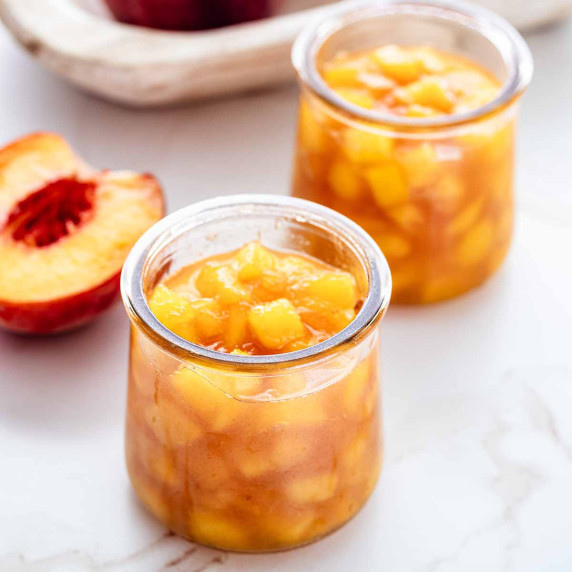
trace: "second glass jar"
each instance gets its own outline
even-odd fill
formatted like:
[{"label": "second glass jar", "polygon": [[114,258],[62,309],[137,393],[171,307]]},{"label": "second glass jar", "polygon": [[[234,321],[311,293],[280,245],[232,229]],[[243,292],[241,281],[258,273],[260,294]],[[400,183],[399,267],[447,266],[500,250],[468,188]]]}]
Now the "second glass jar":
[{"label": "second glass jar", "polygon": [[[205,201],[173,214],[156,225],[134,246],[122,273],[122,295],[132,323],[126,432],[126,462],[134,489],[148,510],[175,532],[195,541],[220,548],[241,551],[268,551],[288,548],[315,540],[342,525],[360,509],[376,486],[382,460],[381,410],[379,400],[379,324],[389,302],[391,283],[388,267],[376,244],[355,224],[329,209],[297,199],[254,195]],[[344,330],[319,344],[294,352],[272,355],[233,355],[201,347],[176,336],[154,317],[145,299],[162,279],[192,262],[235,249],[250,240],[259,240],[269,247],[312,256],[354,275],[362,304],[355,319]]]},{"label": "second glass jar", "polygon": [[[480,7],[454,7],[448,3],[431,3],[399,0],[342,9],[302,33],[294,46],[293,60],[302,87],[292,194],[327,205],[358,222],[379,244],[390,265],[393,281],[393,301],[404,303],[428,303],[454,297],[482,283],[501,265],[510,246],[513,226],[513,189],[515,128],[519,99],[529,82],[532,71],[531,55],[519,34],[505,21]],[[479,108],[462,113],[425,118],[392,116],[354,105],[330,88],[321,76],[321,70],[339,54],[364,52],[387,45],[428,46],[469,59],[492,73],[503,84],[496,98]]]}]

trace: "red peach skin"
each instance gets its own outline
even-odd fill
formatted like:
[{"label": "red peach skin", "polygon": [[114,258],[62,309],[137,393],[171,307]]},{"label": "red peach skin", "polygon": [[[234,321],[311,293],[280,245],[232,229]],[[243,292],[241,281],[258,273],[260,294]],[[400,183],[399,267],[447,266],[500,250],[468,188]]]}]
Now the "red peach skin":
[{"label": "red peach skin", "polygon": [[184,31],[211,29],[264,18],[270,16],[273,4],[272,0],[105,0],[116,19],[124,23],[160,29]]}]

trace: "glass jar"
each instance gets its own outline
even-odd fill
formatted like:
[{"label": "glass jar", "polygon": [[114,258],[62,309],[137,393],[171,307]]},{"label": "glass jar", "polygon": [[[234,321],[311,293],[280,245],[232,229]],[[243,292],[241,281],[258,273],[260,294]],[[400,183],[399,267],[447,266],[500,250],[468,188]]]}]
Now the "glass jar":
[{"label": "glass jar", "polygon": [[[358,222],[379,244],[390,265],[393,281],[393,301],[404,303],[434,302],[456,296],[482,283],[500,266],[510,246],[513,224],[513,185],[515,125],[520,99],[532,76],[532,59],[524,40],[509,23],[485,9],[461,3],[388,0],[387,2],[344,7],[302,32],[293,47],[293,61],[302,87],[292,194],[327,205]],[[391,44],[432,47],[470,60],[490,71],[503,84],[496,98],[481,107],[463,113],[425,118],[393,116],[360,107],[340,97],[323,79],[319,71],[338,54],[364,51]],[[373,186],[370,168],[381,174]]]},{"label": "glass jar", "polygon": [[[258,195],[245,195],[205,201],[178,211],[159,222],[139,240],[126,261],[122,276],[122,296],[132,324],[126,430],[126,462],[133,487],[146,508],[176,533],[203,544],[238,551],[272,551],[311,542],[341,526],[361,508],[375,487],[382,461],[381,414],[379,400],[379,323],[390,301],[391,281],[388,266],[377,246],[365,232],[343,216],[324,207],[295,198]],[[342,331],[325,341],[302,350],[284,354],[250,356],[221,353],[191,343],[170,332],[150,311],[146,298],[160,280],[194,261],[234,250],[250,240],[260,240],[265,246],[313,256],[354,274],[363,304],[354,320]]]}]

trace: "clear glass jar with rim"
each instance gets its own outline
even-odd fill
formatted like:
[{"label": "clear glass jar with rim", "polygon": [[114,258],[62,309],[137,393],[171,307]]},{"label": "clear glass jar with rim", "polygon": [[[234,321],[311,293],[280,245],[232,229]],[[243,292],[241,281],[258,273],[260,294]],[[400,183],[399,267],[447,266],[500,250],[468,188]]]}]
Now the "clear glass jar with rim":
[{"label": "clear glass jar with rim", "polygon": [[[390,0],[382,2],[348,3],[303,31],[293,47],[293,63],[302,86],[292,194],[333,208],[356,221],[377,241],[389,262],[393,279],[393,302],[426,303],[452,298],[482,283],[498,269],[508,252],[513,230],[513,191],[515,127],[520,98],[532,78],[532,59],[524,40],[509,23],[484,8],[460,2]],[[361,107],[342,97],[325,82],[320,71],[340,53],[358,53],[393,44],[401,46],[426,46],[470,60],[492,73],[502,85],[495,98],[482,106],[461,113],[428,117],[399,116]]]},{"label": "clear glass jar with rim", "polygon": [[[343,216],[320,205],[288,197],[245,195],[209,200],[181,210],[160,221],[141,238],[128,257],[122,275],[122,295],[131,323],[131,337],[126,432],[126,462],[134,490],[148,510],[175,532],[194,541],[224,549],[243,551],[272,551],[312,542],[342,525],[360,509],[376,486],[382,460],[382,433],[379,394],[379,325],[390,300],[391,282],[388,266],[378,247],[363,230]],[[147,304],[147,297],[159,281],[194,261],[234,250],[250,240],[259,240],[267,247],[309,255],[354,274],[362,304],[357,316],[345,329],[325,341],[299,351],[273,355],[234,355],[214,351],[179,338],[158,321]]]}]

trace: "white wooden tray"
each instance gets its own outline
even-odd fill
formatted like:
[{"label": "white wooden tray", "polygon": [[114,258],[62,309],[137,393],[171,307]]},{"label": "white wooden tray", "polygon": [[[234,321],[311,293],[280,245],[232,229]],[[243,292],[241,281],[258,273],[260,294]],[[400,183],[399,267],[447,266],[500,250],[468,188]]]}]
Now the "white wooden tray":
[{"label": "white wooden tray", "polygon": [[294,74],[290,62],[291,45],[299,30],[313,17],[317,17],[334,2],[330,0],[282,0],[280,14],[265,20],[202,32],[167,32],[120,24],[112,20],[101,0],[0,0],[0,16],[10,31],[25,49],[49,69],[81,88],[106,99],[130,106],[144,107],[175,104],[207,97],[276,85],[291,80]]}]

